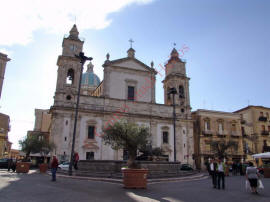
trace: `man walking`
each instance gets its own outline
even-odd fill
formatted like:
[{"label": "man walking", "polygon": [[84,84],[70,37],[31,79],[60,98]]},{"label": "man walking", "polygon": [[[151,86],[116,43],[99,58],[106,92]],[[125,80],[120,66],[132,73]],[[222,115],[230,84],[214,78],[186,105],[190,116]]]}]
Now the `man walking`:
[{"label": "man walking", "polygon": [[74,169],[77,170],[78,170],[78,165],[77,165],[79,160],[79,156],[77,152],[76,151],[73,158],[74,160]]},{"label": "man walking", "polygon": [[218,164],[218,189],[220,189],[220,181],[222,181],[222,189],[225,189],[225,180],[224,176],[225,166],[224,161],[223,163],[221,159],[219,159]]},{"label": "man walking", "polygon": [[51,165],[52,179],[52,181],[56,181],[56,173],[58,166],[58,161],[56,157],[57,156],[53,156],[53,159]]},{"label": "man walking", "polygon": [[212,178],[213,189],[214,188],[216,188],[217,182],[217,164],[215,160],[213,159],[211,159],[210,167],[210,171]]}]

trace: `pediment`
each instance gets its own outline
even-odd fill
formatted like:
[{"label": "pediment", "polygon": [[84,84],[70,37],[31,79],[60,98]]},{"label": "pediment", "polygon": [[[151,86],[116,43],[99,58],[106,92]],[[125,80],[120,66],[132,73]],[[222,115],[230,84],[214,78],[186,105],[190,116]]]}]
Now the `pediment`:
[{"label": "pediment", "polygon": [[114,64],[114,66],[123,67],[127,68],[132,69],[143,71],[145,71],[149,72],[149,70],[142,65],[137,62],[133,60],[125,60],[127,61],[123,61],[117,64]]},{"label": "pediment", "polygon": [[131,58],[127,57],[127,58],[118,59],[118,60],[109,61],[109,62],[104,64],[105,66],[120,67],[142,71],[149,72],[154,72],[156,71],[152,68],[151,68],[142,62],[138,60],[135,58]]}]

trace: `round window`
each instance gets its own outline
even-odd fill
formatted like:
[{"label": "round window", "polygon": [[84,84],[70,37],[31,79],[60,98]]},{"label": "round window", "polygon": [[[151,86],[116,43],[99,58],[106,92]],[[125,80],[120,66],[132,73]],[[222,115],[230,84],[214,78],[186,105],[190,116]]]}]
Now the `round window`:
[{"label": "round window", "polygon": [[71,100],[71,96],[69,95],[67,95],[66,98],[67,100]]}]

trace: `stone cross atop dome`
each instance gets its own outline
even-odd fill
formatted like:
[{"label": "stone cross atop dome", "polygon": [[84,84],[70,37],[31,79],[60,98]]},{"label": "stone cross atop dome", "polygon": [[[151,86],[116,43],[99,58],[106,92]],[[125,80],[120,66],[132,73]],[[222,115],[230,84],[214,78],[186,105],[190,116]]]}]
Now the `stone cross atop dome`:
[{"label": "stone cross atop dome", "polygon": [[69,33],[70,33],[69,37],[73,39],[78,39],[79,32],[78,32],[76,24],[74,24],[72,28]]}]

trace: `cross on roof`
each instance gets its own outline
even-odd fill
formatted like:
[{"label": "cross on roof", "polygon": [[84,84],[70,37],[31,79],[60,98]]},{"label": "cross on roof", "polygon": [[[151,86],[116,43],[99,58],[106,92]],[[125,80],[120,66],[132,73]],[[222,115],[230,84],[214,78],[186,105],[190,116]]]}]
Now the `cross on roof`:
[{"label": "cross on roof", "polygon": [[131,49],[132,47],[132,43],[135,42],[131,39],[129,40],[130,44]]},{"label": "cross on roof", "polygon": [[176,44],[176,43],[174,42],[173,44],[175,48]]}]

